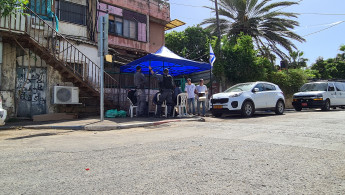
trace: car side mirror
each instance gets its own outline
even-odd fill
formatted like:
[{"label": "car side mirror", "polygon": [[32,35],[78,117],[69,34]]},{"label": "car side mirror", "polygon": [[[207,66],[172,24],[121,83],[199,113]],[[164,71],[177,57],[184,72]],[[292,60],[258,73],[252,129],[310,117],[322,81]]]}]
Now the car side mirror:
[{"label": "car side mirror", "polygon": [[259,92],[259,88],[254,88],[253,91],[254,93]]}]

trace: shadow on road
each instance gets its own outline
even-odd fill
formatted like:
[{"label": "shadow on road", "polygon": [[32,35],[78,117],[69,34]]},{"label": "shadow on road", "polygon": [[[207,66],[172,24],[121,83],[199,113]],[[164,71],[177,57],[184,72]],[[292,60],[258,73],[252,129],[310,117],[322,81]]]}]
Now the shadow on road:
[{"label": "shadow on road", "polygon": [[57,133],[39,133],[41,134],[37,134],[25,136],[11,138],[5,139],[8,140],[17,140],[30,138],[37,137],[46,136],[50,136],[57,135]]}]

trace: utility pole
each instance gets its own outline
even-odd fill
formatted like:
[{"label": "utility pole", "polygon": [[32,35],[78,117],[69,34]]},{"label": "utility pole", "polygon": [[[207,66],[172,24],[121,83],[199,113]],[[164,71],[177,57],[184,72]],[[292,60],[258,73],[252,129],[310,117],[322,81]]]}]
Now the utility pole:
[{"label": "utility pole", "polygon": [[216,13],[217,27],[217,32],[219,43],[219,54],[221,51],[221,34],[220,29],[219,18],[218,9],[218,5],[217,0],[215,0],[215,7]]},{"label": "utility pole", "polygon": [[98,44],[98,55],[100,58],[100,73],[99,71],[100,77],[100,121],[103,121],[104,119],[104,55],[107,55],[108,53],[108,21],[109,16],[108,14],[104,16],[102,16],[100,17],[98,22],[99,22]]}]

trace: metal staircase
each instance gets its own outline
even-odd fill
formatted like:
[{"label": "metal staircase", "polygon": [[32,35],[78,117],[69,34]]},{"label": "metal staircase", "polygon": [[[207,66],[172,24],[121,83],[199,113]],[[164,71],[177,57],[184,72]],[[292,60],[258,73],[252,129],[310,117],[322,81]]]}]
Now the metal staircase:
[{"label": "metal staircase", "polygon": [[[86,95],[90,97],[94,100],[99,100],[100,92],[100,67],[68,40],[64,36],[57,32],[50,21],[43,20],[40,16],[28,8],[26,8],[24,15],[18,11],[18,12],[6,17],[0,17],[0,29],[2,36],[6,36],[26,48],[28,48],[33,51],[44,60],[48,64],[58,70],[65,80],[71,82],[80,89],[81,96]],[[118,106],[115,97],[118,95],[119,86],[118,82],[110,75],[104,72],[104,88],[105,106],[110,107]]]}]

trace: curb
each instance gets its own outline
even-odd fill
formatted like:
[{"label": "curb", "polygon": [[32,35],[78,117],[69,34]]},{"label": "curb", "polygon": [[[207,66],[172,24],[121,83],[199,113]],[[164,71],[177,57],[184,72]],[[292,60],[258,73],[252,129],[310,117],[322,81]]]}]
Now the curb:
[{"label": "curb", "polygon": [[104,131],[117,130],[134,128],[143,127],[156,126],[160,125],[174,122],[193,121],[205,122],[205,118],[192,118],[190,119],[185,119],[167,120],[151,122],[145,122],[133,124],[113,125],[88,125],[68,126],[46,126],[38,125],[18,126],[2,127],[0,130],[27,129],[48,129],[69,130],[76,130],[97,131]]}]

